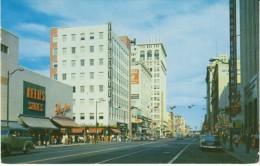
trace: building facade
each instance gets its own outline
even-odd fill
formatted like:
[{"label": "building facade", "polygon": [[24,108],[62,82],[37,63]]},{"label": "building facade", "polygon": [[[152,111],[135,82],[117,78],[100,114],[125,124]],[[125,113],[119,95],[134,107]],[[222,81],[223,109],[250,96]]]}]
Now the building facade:
[{"label": "building facade", "polygon": [[[32,134],[36,133],[41,134],[48,131],[50,135],[54,130],[58,134],[62,134],[56,131],[62,127],[67,128],[66,132],[71,133],[70,129],[74,127],[80,127],[73,121],[72,96],[72,87],[34,72],[19,65],[19,38],[15,35],[1,28],[1,114],[2,126],[7,121],[20,123],[31,130]],[[62,122],[65,126],[58,123],[55,126],[55,121]],[[9,98],[9,110],[7,107],[7,101]],[[7,76],[9,71],[9,77]],[[9,88],[7,87],[9,82]],[[72,125],[68,125],[69,122]]]},{"label": "building facade", "polygon": [[[95,127],[96,121],[104,130],[106,127],[117,128],[120,122],[127,125],[129,121],[129,85],[129,50],[116,34],[112,30],[112,26],[110,22],[109,24],[83,27],[61,28],[52,28],[50,38],[50,57],[51,61],[50,70],[50,76],[54,79],[56,79],[73,87],[73,97],[74,117],[76,122],[84,126],[90,126]],[[110,132],[107,130],[102,132],[105,135]]]},{"label": "building facade", "polygon": [[240,0],[240,38],[241,70],[241,103],[242,113],[244,117],[243,126],[243,131],[247,130],[247,131],[252,133],[259,132],[259,58],[260,52],[259,47],[260,39],[259,32],[260,28],[259,24],[260,20],[259,11],[260,9],[259,0],[253,0],[249,1],[245,0]]},{"label": "building facade", "polygon": [[139,63],[133,62],[131,66],[131,104],[132,106],[138,108],[133,111],[134,116],[136,112],[140,110],[140,114],[136,114],[136,116],[141,115],[136,119],[135,123],[137,123],[137,133],[147,134],[151,134],[152,132],[151,127],[150,129],[151,117],[151,112],[150,108],[152,91],[151,88],[152,77],[151,73],[147,67],[141,62]]},{"label": "building facade", "polygon": [[142,43],[131,47],[132,61],[132,63],[137,62],[143,62],[150,71],[152,75],[152,88],[151,103],[150,108],[154,108],[156,107],[158,109],[153,109],[152,116],[153,121],[156,123],[157,134],[160,135],[164,135],[167,131],[167,127],[165,124],[166,120],[167,122],[166,115],[166,71],[167,73],[166,66],[166,58],[167,56],[163,43],[159,42],[150,42],[146,43]]}]

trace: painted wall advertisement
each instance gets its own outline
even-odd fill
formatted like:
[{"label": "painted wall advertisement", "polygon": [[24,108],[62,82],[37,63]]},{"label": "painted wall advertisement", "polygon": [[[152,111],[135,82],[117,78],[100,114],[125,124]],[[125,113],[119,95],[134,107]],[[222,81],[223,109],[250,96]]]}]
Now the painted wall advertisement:
[{"label": "painted wall advertisement", "polygon": [[139,84],[139,69],[132,69],[131,72],[131,84]]},{"label": "painted wall advertisement", "polygon": [[45,91],[45,87],[44,87],[34,84],[24,81],[23,86],[23,114],[28,115],[45,117],[45,108],[46,98]]}]

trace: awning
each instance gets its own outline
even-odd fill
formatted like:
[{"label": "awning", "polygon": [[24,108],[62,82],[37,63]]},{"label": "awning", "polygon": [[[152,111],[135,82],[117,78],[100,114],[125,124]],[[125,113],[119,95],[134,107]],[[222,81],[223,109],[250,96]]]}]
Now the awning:
[{"label": "awning", "polygon": [[[90,134],[95,134],[96,132],[96,128],[90,128],[88,132]],[[97,129],[98,133],[101,133],[103,129],[101,128],[99,128]]]},{"label": "awning", "polygon": [[68,128],[80,128],[81,126],[76,123],[72,120],[68,119],[63,119],[53,118],[52,120],[56,123],[61,127]]},{"label": "awning", "polygon": [[59,129],[55,126],[54,126],[50,120],[51,119],[44,118],[28,117],[24,116],[20,116],[20,117],[24,123],[28,126],[32,128],[43,129]]},{"label": "awning", "polygon": [[82,134],[84,130],[84,128],[72,128],[72,129],[71,133],[74,134]]},{"label": "awning", "polygon": [[109,129],[115,133],[121,133],[120,130],[116,129]]}]

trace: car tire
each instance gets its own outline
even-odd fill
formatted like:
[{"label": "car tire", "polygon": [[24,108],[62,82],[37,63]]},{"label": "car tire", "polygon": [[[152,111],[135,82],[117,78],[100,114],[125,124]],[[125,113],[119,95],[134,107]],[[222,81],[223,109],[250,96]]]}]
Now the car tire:
[{"label": "car tire", "polygon": [[1,157],[8,156],[10,154],[10,150],[9,152],[7,146],[2,146],[1,149]]},{"label": "car tire", "polygon": [[27,145],[25,150],[22,151],[26,154],[31,150],[31,146],[29,145]]}]

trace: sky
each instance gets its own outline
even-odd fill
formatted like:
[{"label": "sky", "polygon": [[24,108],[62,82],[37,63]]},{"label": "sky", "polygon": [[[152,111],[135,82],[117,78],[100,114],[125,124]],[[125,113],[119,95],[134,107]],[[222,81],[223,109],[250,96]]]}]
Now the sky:
[{"label": "sky", "polygon": [[[20,41],[19,52],[19,61],[20,65],[44,75],[49,76],[49,55],[50,27],[75,27],[82,26],[101,25],[112,21],[112,29],[118,35],[125,35],[132,39],[136,38],[137,44],[157,39],[163,43],[167,53],[167,110],[179,115],[184,116],[188,125],[193,129],[200,128],[206,112],[206,85],[205,81],[206,75],[206,67],[209,63],[209,59],[223,53],[229,53],[229,1],[225,0],[2,0],[1,27],[9,31],[18,36]],[[169,106],[177,106],[172,111]],[[189,105],[195,105],[191,108],[188,108]]]}]

